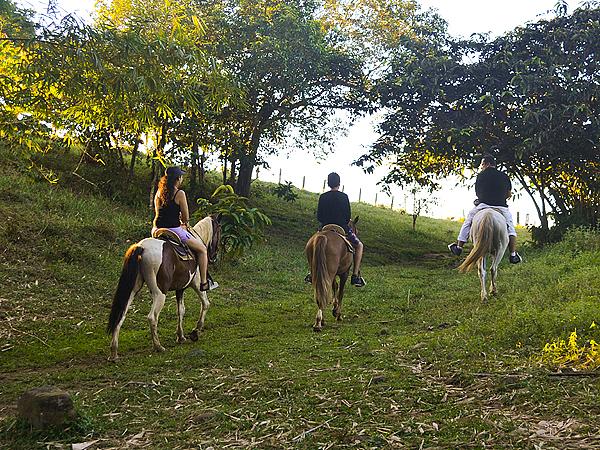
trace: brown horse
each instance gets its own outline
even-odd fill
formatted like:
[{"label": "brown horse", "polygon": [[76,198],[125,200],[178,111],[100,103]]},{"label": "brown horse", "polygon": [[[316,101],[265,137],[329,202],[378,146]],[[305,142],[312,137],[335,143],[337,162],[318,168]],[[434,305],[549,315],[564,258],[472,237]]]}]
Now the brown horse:
[{"label": "brown horse", "polygon": [[[177,341],[182,344],[186,339],[183,332],[183,320],[185,309],[183,294],[186,288],[191,287],[198,295],[201,301],[200,316],[195,329],[191,332],[190,337],[195,342],[198,338],[198,332],[202,330],[207,310],[210,305],[206,291],[200,291],[200,280],[199,269],[195,260],[183,261],[176,254],[171,244],[160,239],[146,238],[130,247],[126,252],[122,271],[112,305],[107,331],[112,336],[110,360],[116,360],[118,356],[118,346],[119,332],[130,304],[146,282],[152,295],[153,303],[148,317],[154,349],[160,352],[165,350],[158,338],[157,327],[159,315],[164,305],[167,292],[176,291],[178,321],[177,330]],[[198,222],[191,230],[206,244],[209,261],[215,262],[217,254],[221,231],[218,217],[209,216]]]},{"label": "brown horse", "polygon": [[[349,250],[347,241],[337,231],[329,230],[327,231],[319,231],[311,236],[306,245],[305,252],[312,277],[312,284],[315,300],[318,308],[313,331],[320,331],[324,325],[323,311],[333,300],[333,308],[332,312],[337,321],[342,321],[341,307],[345,286],[353,260],[353,253]],[[349,225],[356,234],[355,224],[358,220],[357,216],[354,221],[350,221]],[[339,284],[335,278],[339,276]]]}]

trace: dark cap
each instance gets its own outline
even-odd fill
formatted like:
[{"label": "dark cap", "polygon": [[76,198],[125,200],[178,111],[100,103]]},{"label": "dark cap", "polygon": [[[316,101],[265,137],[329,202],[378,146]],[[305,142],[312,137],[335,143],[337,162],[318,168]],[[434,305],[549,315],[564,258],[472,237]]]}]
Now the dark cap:
[{"label": "dark cap", "polygon": [[185,174],[185,171],[176,166],[172,166],[172,167],[167,168],[166,173],[167,177],[172,178],[177,178]]}]

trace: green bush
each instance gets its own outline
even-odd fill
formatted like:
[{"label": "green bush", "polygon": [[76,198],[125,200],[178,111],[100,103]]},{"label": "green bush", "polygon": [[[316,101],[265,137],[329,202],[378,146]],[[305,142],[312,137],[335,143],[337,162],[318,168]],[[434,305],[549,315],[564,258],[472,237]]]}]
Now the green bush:
[{"label": "green bush", "polygon": [[571,229],[580,228],[593,228],[594,221],[590,222],[589,218],[577,213],[571,213],[573,214],[555,216],[556,224],[545,231],[542,227],[531,227],[530,231],[531,231],[532,240],[538,245],[558,242],[562,240]]},{"label": "green bush", "polygon": [[272,189],[273,194],[279,198],[284,200],[288,202],[294,202],[298,198],[298,194],[294,190],[293,186],[291,182],[287,181],[288,182],[280,183]]},{"label": "green bush", "polygon": [[271,219],[256,208],[252,208],[247,205],[247,198],[237,195],[230,185],[220,185],[211,196],[211,201],[202,198],[197,201],[199,208],[193,215],[196,220],[211,214],[221,214],[220,222],[222,226],[221,244],[225,254],[233,258],[239,257],[257,241],[262,239],[264,227],[271,224]]}]

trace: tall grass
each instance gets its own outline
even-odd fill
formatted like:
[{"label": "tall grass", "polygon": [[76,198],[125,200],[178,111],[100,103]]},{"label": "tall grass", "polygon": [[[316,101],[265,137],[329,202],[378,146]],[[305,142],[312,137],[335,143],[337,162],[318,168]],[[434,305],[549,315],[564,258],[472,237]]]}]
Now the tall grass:
[{"label": "tall grass", "polygon": [[[369,285],[362,289],[348,287],[343,306],[344,322],[334,323],[329,312],[323,334],[311,332],[315,309],[310,287],[302,282],[307,268],[303,253],[304,243],[317,227],[315,212],[318,195],[300,191],[296,203],[279,201],[266,183],[254,182],[251,201],[274,220],[263,241],[235,262],[223,262],[212,271],[222,287],[210,293],[211,304],[204,333],[197,343],[175,344],[176,308],[171,294],[160,317],[159,331],[166,353],[152,354],[147,322],[150,298],[145,291],[136,299],[121,331],[121,362],[117,365],[106,363],[109,341],[104,330],[123,255],[130,244],[148,235],[151,216],[146,208],[78,183],[51,185],[14,170],[0,177],[0,279],[3,285],[0,300],[0,448],[37,448],[99,439],[98,447],[127,447],[133,442],[153,448],[315,448],[470,447],[519,448],[583,446],[595,439],[599,407],[597,378],[548,378],[548,369],[537,362],[543,345],[577,330],[582,339],[600,339],[591,322],[599,323],[600,237],[596,230],[572,230],[563,242],[541,249],[523,246],[523,265],[500,264],[499,296],[482,305],[477,274],[457,274],[458,259],[449,255],[445,245],[456,236],[460,223],[422,218],[413,233],[410,216],[358,203],[352,206],[366,250],[362,271]],[[71,391],[84,420],[72,430],[32,433],[15,421],[15,401],[25,389],[43,384],[54,384]],[[193,328],[199,312],[198,300],[188,291],[185,329]],[[145,197],[143,180],[138,180],[141,197]],[[559,424],[563,427],[549,430],[544,424]]]}]

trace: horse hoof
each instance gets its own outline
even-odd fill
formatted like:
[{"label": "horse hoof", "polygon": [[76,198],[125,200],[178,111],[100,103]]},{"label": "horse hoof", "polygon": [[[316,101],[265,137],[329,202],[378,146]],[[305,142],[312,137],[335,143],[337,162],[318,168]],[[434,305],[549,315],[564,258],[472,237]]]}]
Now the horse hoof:
[{"label": "horse hoof", "polygon": [[322,331],[322,327],[318,326],[313,326],[313,331],[316,332],[320,332]]},{"label": "horse hoof", "polygon": [[194,330],[192,330],[188,336],[191,341],[196,342],[198,341],[198,332],[195,328]]},{"label": "horse hoof", "polygon": [[155,346],[155,351],[159,353],[165,352],[166,349],[161,345],[157,346]]},{"label": "horse hoof", "polygon": [[342,315],[341,317],[341,313],[340,315],[336,317],[337,322],[342,322],[343,320]]},{"label": "horse hoof", "polygon": [[333,317],[337,319],[338,315],[337,310],[338,309],[334,308],[333,307],[332,312]]},{"label": "horse hoof", "polygon": [[181,336],[177,338],[177,342],[180,344],[182,344],[186,342],[188,340],[183,336]]},{"label": "horse hoof", "polygon": [[115,363],[118,361],[119,357],[118,355],[112,355],[106,359],[110,362]]}]

